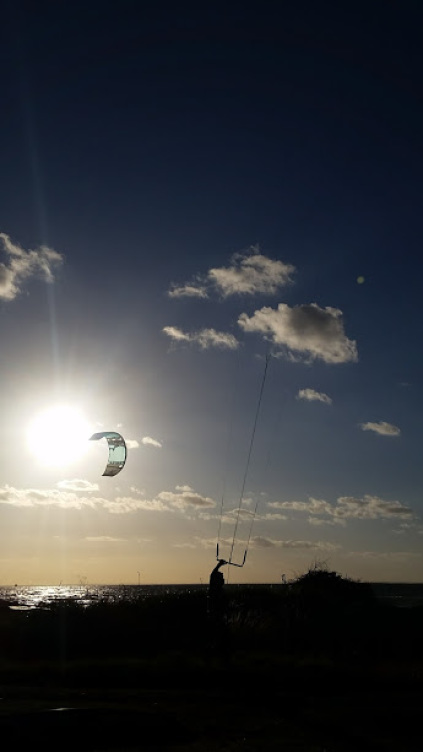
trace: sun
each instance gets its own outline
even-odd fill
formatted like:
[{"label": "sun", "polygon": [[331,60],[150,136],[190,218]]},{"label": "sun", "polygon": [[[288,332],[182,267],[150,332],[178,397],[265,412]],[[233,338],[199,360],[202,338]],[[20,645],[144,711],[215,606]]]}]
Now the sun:
[{"label": "sun", "polygon": [[27,431],[27,440],[30,451],[43,465],[51,467],[65,467],[81,459],[89,447],[89,440],[91,433],[90,425],[82,413],[78,408],[65,405],[51,407],[39,413],[31,422]]}]

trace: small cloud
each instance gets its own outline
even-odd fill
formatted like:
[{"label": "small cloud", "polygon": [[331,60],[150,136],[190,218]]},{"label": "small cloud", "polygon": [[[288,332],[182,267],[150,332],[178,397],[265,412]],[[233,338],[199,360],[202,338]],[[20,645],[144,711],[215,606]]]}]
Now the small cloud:
[{"label": "small cloud", "polygon": [[125,439],[125,442],[128,449],[134,449],[139,448],[139,444],[137,440],[133,439]]},{"label": "small cloud", "polygon": [[258,332],[270,338],[275,345],[281,345],[287,348],[288,353],[296,357],[296,353],[306,354],[311,360],[320,359],[329,364],[352,362],[358,361],[356,342],[347,338],[344,331],[343,315],[340,310],[330,307],[321,308],[315,303],[300,305],[291,307],[281,302],[276,309],[265,307],[255,311],[251,318],[244,312],[238,317],[238,325],[246,332]]},{"label": "small cloud", "polygon": [[333,509],[332,514],[337,517],[343,518],[370,519],[386,518],[407,519],[415,516],[410,508],[398,501],[388,501],[372,495],[366,495],[362,498],[346,497],[338,497],[337,504]]},{"label": "small cloud", "polygon": [[191,333],[187,333],[177,327],[169,326],[163,328],[163,332],[175,342],[185,342],[195,344],[199,346],[202,351],[211,348],[228,349],[233,350],[238,348],[239,343],[234,335],[224,332],[219,332],[212,328],[207,329],[203,329],[197,332]]},{"label": "small cloud", "polygon": [[191,335],[182,331],[180,328],[172,326],[165,326],[162,331],[173,340],[177,342],[184,342],[182,341],[191,342]]},{"label": "small cloud", "polygon": [[322,499],[316,499],[311,496],[307,502],[301,501],[270,502],[269,507],[277,509],[298,511],[299,512],[306,512],[309,514],[318,515],[331,514],[333,508],[330,503]]},{"label": "small cloud", "polygon": [[149,499],[135,498],[131,496],[126,496],[124,497],[117,497],[113,500],[105,500],[102,505],[106,511],[112,514],[126,514],[139,511],[158,512],[164,512],[169,511],[168,507],[158,498]]},{"label": "small cloud", "polygon": [[189,485],[185,485],[181,486],[176,486],[176,492],[164,491],[160,492],[157,497],[160,501],[180,509],[184,509],[188,507],[193,508],[215,507],[216,505],[215,501],[209,497],[205,497],[195,491]]},{"label": "small cloud", "polygon": [[252,247],[246,254],[235,254],[232,258],[230,266],[210,269],[207,276],[224,298],[234,295],[274,294],[281,288],[292,282],[292,276],[296,268],[291,264],[277,260],[273,260],[261,254],[256,247]]},{"label": "small cloud", "polygon": [[0,300],[7,301],[15,299],[20,292],[22,282],[33,277],[39,276],[49,283],[53,282],[54,278],[53,270],[63,262],[64,256],[52,249],[43,245],[34,250],[25,250],[18,245],[12,242],[7,234],[0,232],[0,249],[6,257],[6,262],[0,262]]},{"label": "small cloud", "polygon": [[327,394],[320,392],[314,391],[316,390],[309,388],[299,390],[297,395],[297,399],[300,399],[308,401],[319,401],[329,405],[332,404],[332,400]]},{"label": "small cloud", "polygon": [[63,489],[75,491],[91,492],[98,491],[99,487],[98,483],[93,483],[80,479],[72,479],[70,480],[64,480],[60,481],[56,484],[58,488]]},{"label": "small cloud", "polygon": [[260,536],[256,536],[250,540],[254,548],[270,548],[277,547],[289,549],[314,549],[328,551],[332,551],[341,547],[337,545],[327,542],[317,541],[317,542],[305,540],[278,540],[267,538]]},{"label": "small cloud", "polygon": [[181,298],[185,297],[194,298],[204,299],[208,298],[208,295],[205,286],[201,284],[190,283],[179,286],[173,284],[168,292],[168,296],[172,298]]},{"label": "small cloud", "polygon": [[149,436],[146,436],[141,439],[141,443],[144,445],[149,445],[158,448],[162,448],[162,443]]},{"label": "small cloud", "polygon": [[273,260],[260,253],[258,246],[251,246],[246,252],[234,254],[231,259],[229,266],[212,268],[204,275],[196,275],[192,281],[181,285],[173,284],[168,293],[169,297],[178,298],[187,297],[204,299],[210,297],[210,291],[215,290],[224,298],[234,295],[274,294],[281,288],[292,282],[292,276],[296,270],[293,265],[279,260]]},{"label": "small cloud", "polygon": [[137,487],[133,486],[131,486],[130,489],[131,492],[136,494],[139,495],[144,496],[145,494],[145,490],[143,489],[138,489]]},{"label": "small cloud", "polygon": [[361,429],[364,431],[372,431],[380,435],[389,436],[398,436],[401,434],[401,430],[397,427],[389,423],[382,421],[378,422],[368,422],[359,424]]},{"label": "small cloud", "polygon": [[351,551],[347,554],[349,558],[358,556],[367,559],[372,559],[391,560],[401,562],[418,559],[422,557],[422,552],[402,551],[395,552],[367,551]]},{"label": "small cloud", "polygon": [[[366,494],[361,498],[347,497],[339,497],[334,505],[323,499],[317,499],[310,497],[308,501],[269,502],[269,507],[280,510],[289,510],[306,513],[316,518],[327,519],[337,524],[345,524],[345,520],[352,519],[370,520],[379,519],[409,519],[414,517],[413,510],[400,502],[385,500],[378,497]],[[314,521],[309,518],[309,522],[313,524],[320,524]]]},{"label": "small cloud", "polygon": [[110,543],[123,542],[127,539],[109,536],[87,536],[83,539],[89,542],[100,543]]}]

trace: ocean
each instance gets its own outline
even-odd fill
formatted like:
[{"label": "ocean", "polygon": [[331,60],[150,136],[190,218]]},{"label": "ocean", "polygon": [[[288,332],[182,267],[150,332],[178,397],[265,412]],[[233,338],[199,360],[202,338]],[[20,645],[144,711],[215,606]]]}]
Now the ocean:
[{"label": "ocean", "polygon": [[[61,602],[71,602],[86,608],[97,603],[115,604],[125,602],[134,603],[158,597],[164,599],[170,595],[204,592],[206,595],[207,589],[206,584],[162,585],[113,585],[104,584],[90,586],[82,585],[26,586],[0,587],[0,604],[15,610],[24,610],[48,608]],[[370,583],[375,595],[378,600],[400,607],[406,607],[423,606],[423,583]],[[274,591],[287,586],[282,584],[262,585],[227,585],[228,590],[235,593],[239,589],[268,589]]]}]

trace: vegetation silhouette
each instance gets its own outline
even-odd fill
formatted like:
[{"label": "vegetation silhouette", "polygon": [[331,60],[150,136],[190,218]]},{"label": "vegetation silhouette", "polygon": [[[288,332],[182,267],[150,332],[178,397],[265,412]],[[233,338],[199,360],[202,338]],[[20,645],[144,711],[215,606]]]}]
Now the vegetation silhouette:
[{"label": "vegetation silhouette", "polygon": [[[403,608],[378,600],[371,585],[352,580],[315,563],[307,572],[286,583],[275,585],[226,585],[225,641],[230,650],[230,660],[209,660],[206,651],[217,649],[209,641],[208,587],[196,585],[186,590],[163,592],[153,590],[149,597],[109,603],[96,599],[87,608],[71,600],[57,601],[32,610],[11,610],[6,600],[0,606],[0,684],[5,700],[0,708],[0,729],[3,741],[25,746],[37,739],[47,739],[45,749],[55,749],[59,738],[64,749],[134,748],[153,749],[178,742],[178,750],[223,749],[233,752],[249,749],[271,750],[289,748],[305,751],[328,749],[349,752],[353,749],[421,749],[420,709],[423,680],[423,606]],[[58,708],[69,710],[67,714],[39,716],[40,709]]]}]

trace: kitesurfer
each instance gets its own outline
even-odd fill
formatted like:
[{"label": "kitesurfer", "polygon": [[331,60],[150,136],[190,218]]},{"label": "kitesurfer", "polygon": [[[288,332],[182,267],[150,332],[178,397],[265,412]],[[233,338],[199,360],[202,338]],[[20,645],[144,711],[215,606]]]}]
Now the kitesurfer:
[{"label": "kitesurfer", "polygon": [[218,562],[210,574],[208,594],[208,612],[209,626],[208,659],[213,655],[221,660],[226,664],[230,663],[231,657],[229,634],[227,626],[227,606],[224,589],[225,582],[223,574],[220,570],[223,566],[228,565],[227,561],[219,558]]},{"label": "kitesurfer", "polygon": [[223,616],[224,608],[224,593],[223,591],[225,582],[224,577],[220,569],[221,567],[226,565],[227,561],[223,559],[220,559],[212,571],[209,580],[209,613],[214,616]]}]

